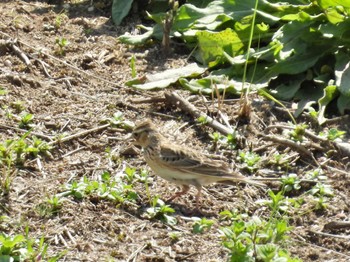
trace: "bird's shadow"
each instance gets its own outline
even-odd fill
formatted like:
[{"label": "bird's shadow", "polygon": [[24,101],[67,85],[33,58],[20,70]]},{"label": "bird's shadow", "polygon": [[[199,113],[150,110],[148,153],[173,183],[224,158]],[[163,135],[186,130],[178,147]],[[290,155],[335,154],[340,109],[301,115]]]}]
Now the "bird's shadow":
[{"label": "bird's shadow", "polygon": [[178,215],[186,217],[194,217],[192,216],[199,217],[212,217],[217,215],[218,214],[212,211],[208,211],[201,209],[196,208],[190,205],[187,205],[174,202],[170,201],[168,201],[167,204],[171,206],[175,211],[174,215]]}]

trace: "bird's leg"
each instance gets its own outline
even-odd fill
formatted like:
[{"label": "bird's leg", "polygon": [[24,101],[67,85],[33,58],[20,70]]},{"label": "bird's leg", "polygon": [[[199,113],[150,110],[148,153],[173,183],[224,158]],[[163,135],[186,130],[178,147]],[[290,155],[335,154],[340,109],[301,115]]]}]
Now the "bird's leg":
[{"label": "bird's leg", "polygon": [[196,202],[196,209],[199,210],[199,202],[201,195],[202,186],[197,186],[196,189],[197,187]]},{"label": "bird's leg", "polygon": [[182,187],[182,191],[178,192],[167,200],[167,201],[171,201],[180,196],[185,194],[189,191],[190,187],[187,185],[183,185]]}]

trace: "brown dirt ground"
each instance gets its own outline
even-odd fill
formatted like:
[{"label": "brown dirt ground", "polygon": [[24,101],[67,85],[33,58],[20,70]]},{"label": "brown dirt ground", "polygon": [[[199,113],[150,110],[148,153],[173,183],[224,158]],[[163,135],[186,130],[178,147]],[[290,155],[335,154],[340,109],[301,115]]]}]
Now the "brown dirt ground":
[{"label": "brown dirt ground", "polygon": [[[34,131],[53,138],[61,134],[71,135],[100,126],[104,119],[109,118],[118,110],[123,112],[125,118],[134,122],[147,117],[153,120],[169,138],[211,154],[219,154],[230,162],[236,158],[237,152],[213,147],[208,135],[214,131],[208,127],[198,125],[191,116],[163,103],[135,103],[140,99],[163,95],[162,91],[154,92],[139,92],[123,87],[126,80],[131,79],[130,58],[132,54],[136,56],[138,75],[187,65],[187,55],[176,51],[167,58],[163,58],[156,44],[147,48],[134,48],[118,43],[117,37],[124,32],[137,32],[136,25],[140,23],[137,16],[127,19],[123,26],[116,28],[112,25],[107,12],[97,8],[88,12],[88,3],[71,4],[67,12],[60,6],[50,5],[44,2],[14,0],[0,3],[0,40],[17,39],[19,48],[29,57],[32,64],[30,70],[13,51],[2,46],[0,50],[0,86],[10,92],[1,98],[1,125],[6,125],[10,128],[1,128],[1,141],[21,135],[11,127],[18,127],[17,109],[20,101],[27,112],[34,114]],[[259,199],[267,199],[266,192],[248,187],[238,187],[214,185],[207,187],[202,198],[202,216],[215,220],[213,228],[203,234],[193,234],[191,215],[194,205],[194,191],[170,204],[176,211],[177,225],[172,228],[159,221],[146,219],[143,215],[145,209],[149,206],[144,184],[140,183],[134,185],[139,197],[134,206],[127,205],[117,207],[111,202],[90,198],[79,201],[67,197],[59,214],[48,217],[41,215],[39,211],[46,198],[62,191],[62,186],[69,181],[83,177],[96,178],[102,171],[107,170],[114,174],[121,171],[124,164],[139,168],[147,168],[140,154],[124,155],[130,144],[125,130],[110,127],[57,144],[51,152],[53,156],[29,161],[24,168],[20,169],[11,186],[10,195],[1,198],[0,213],[9,217],[9,221],[0,223],[0,230],[9,234],[24,234],[24,229],[27,225],[31,237],[46,237],[51,255],[68,249],[63,261],[104,261],[111,259],[119,261],[225,261],[229,252],[222,247],[218,228],[226,223],[219,221],[218,212],[227,209],[235,209],[251,214],[264,214],[264,209],[253,202]],[[335,192],[327,209],[323,211],[312,211],[306,203],[302,213],[295,214],[290,222],[294,229],[287,247],[295,255],[306,261],[350,261],[350,240],[311,233],[310,230],[340,235],[349,235],[350,230],[323,230],[323,226],[330,221],[350,221],[349,201],[350,191],[348,157],[334,155],[327,164],[334,169],[325,169]],[[271,124],[284,124],[288,119],[286,112],[272,104],[253,96],[252,118],[249,124],[237,121],[238,104],[236,100],[224,102],[221,110],[228,115],[230,123],[236,126],[248,143],[242,143],[241,148],[260,148],[259,153],[266,162],[276,148],[259,139],[258,134]],[[298,160],[299,155],[282,147],[277,147],[280,152],[284,151],[291,155],[293,164],[290,171],[301,175],[316,167],[309,159],[302,158]],[[149,184],[151,194],[167,197],[177,188],[158,177],[152,177],[154,181]],[[65,37],[69,42],[63,55],[58,55],[55,41],[57,37]],[[194,105],[206,111],[202,98],[198,96],[191,96]],[[350,133],[349,125],[345,121],[335,122],[335,126]],[[172,241],[169,235],[172,231],[181,233],[178,241]],[[318,162],[324,162],[323,152],[314,152]],[[54,27],[58,14],[66,14],[61,16],[62,22],[58,28]],[[208,104],[213,116],[217,110],[216,102]],[[190,93],[178,90],[185,97],[191,97]],[[112,157],[106,153],[106,148],[112,148]],[[45,62],[47,76],[40,61]],[[276,172],[273,166],[262,166]],[[308,122],[307,118],[297,120]],[[318,130],[313,123],[307,123]]]}]

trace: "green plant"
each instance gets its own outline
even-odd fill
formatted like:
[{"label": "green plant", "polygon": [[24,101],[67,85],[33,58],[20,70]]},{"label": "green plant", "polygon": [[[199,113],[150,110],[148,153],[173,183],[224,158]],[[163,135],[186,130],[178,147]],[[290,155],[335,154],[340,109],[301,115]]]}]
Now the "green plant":
[{"label": "green plant", "polygon": [[171,242],[175,242],[179,241],[180,238],[182,234],[179,232],[169,232],[168,234],[169,238],[173,241]]},{"label": "green plant", "polygon": [[16,101],[12,103],[11,104],[11,108],[13,108],[15,112],[16,113],[18,114],[23,112],[25,109],[24,102],[19,100]]},{"label": "green plant", "polygon": [[26,236],[20,234],[13,236],[7,235],[3,233],[0,233],[0,261],[12,261],[16,262],[23,261],[42,261],[55,262],[59,260],[66,252],[62,252],[62,253],[53,257],[48,257],[47,253],[49,245],[45,243],[44,237],[41,237],[40,240],[34,239],[28,237],[28,233],[29,229],[26,227]]},{"label": "green plant", "polygon": [[230,261],[299,261],[301,260],[291,258],[287,251],[285,250],[284,246],[289,237],[288,234],[292,228],[288,226],[288,222],[284,219],[271,219],[267,221],[256,216],[252,216],[249,220],[235,219],[229,227],[224,227],[219,230],[223,233],[223,244],[230,252]]},{"label": "green plant", "polygon": [[300,180],[297,175],[298,174],[291,173],[286,176],[282,176],[281,181],[283,184],[283,188],[285,192],[288,192],[292,190],[298,190],[301,188],[300,184]]},{"label": "green plant", "polygon": [[208,118],[205,116],[201,116],[197,118],[197,122],[201,125],[206,125],[208,122]]},{"label": "green plant", "polygon": [[327,133],[321,132],[320,135],[322,137],[327,137],[328,140],[333,141],[344,136],[347,133],[344,131],[342,131],[335,128],[330,128],[332,129],[329,129]]},{"label": "green plant", "polygon": [[29,157],[38,156],[38,154],[46,154],[50,148],[47,144],[35,138],[32,140],[28,138],[30,130],[21,137],[17,139],[9,139],[5,141],[0,144],[0,162],[2,169],[0,176],[0,193],[7,194],[10,188],[11,182],[15,176],[17,172],[17,168],[23,166]]},{"label": "green plant", "polygon": [[258,164],[261,158],[259,155],[254,152],[250,151],[246,152],[244,151],[240,151],[239,153],[238,160],[240,160],[243,164],[244,162],[244,167],[248,169],[251,173],[252,172],[258,168]]},{"label": "green plant", "polygon": [[[175,9],[171,25],[170,37],[182,42],[190,49],[194,49],[191,54],[198,62],[207,67],[211,74],[206,74],[200,79],[182,79],[178,82],[185,88],[205,94],[212,94],[213,86],[207,84],[215,81],[221,90],[236,95],[242,93],[247,94],[247,85],[250,91],[269,90],[269,94],[277,99],[283,100],[298,99],[298,108],[294,115],[300,115],[304,109],[309,110],[313,105],[317,110],[317,115],[312,111],[320,124],[324,123],[326,108],[331,104],[335,104],[342,115],[349,109],[349,87],[346,80],[350,70],[348,57],[350,52],[346,47],[350,38],[347,32],[349,25],[348,15],[350,8],[345,2],[333,1],[304,1],[284,2],[252,0],[242,1],[189,1]],[[140,45],[149,43],[151,39],[162,40],[165,33],[163,28],[168,9],[148,14],[149,18],[155,22],[155,26],[139,26],[145,32],[141,35],[126,34],[118,38],[123,42],[134,45]],[[119,11],[123,16],[116,15],[119,23],[131,7],[131,1],[125,3],[121,0],[115,0],[114,11]],[[230,81],[223,80],[230,77]],[[141,88],[139,84],[135,88]]]},{"label": "green plant", "polygon": [[30,140],[30,143],[26,149],[26,151],[29,155],[33,157],[37,157],[39,155],[47,155],[52,148],[49,144],[39,138],[35,137],[37,136],[32,136]]},{"label": "green plant", "polygon": [[225,146],[227,146],[231,149],[234,149],[237,145],[237,136],[236,132],[231,133],[233,134],[229,134],[226,136],[219,134],[221,133],[215,132],[209,135],[212,140],[215,147],[217,147],[219,143]]},{"label": "green plant", "polygon": [[58,47],[58,49],[56,53],[59,55],[63,56],[65,54],[65,50],[67,46],[69,43],[69,42],[66,38],[62,37],[58,38],[56,38],[55,42]]},{"label": "green plant", "polygon": [[171,214],[175,212],[175,210],[168,205],[167,205],[157,196],[155,196],[151,201],[151,207],[147,208],[145,216],[149,219],[158,219],[167,224],[171,225],[175,225],[177,222],[176,218],[170,215]]},{"label": "green plant", "polygon": [[1,86],[0,87],[0,96],[4,96],[8,94],[8,90]]},{"label": "green plant", "polygon": [[302,125],[296,125],[294,129],[289,134],[290,138],[295,141],[300,142],[302,142],[304,138],[305,132],[305,130],[309,127],[305,124],[300,124]]},{"label": "green plant", "polygon": [[272,159],[269,159],[269,164],[276,166],[280,169],[289,169],[290,165],[289,164],[288,156],[285,154],[275,153],[272,157]]},{"label": "green plant", "polygon": [[61,209],[62,209],[63,203],[64,200],[59,196],[57,195],[55,195],[48,198],[42,203],[37,206],[37,209],[36,209],[40,216],[47,217],[58,214]]},{"label": "green plant", "polygon": [[85,197],[94,195],[98,198],[102,199],[106,199],[117,203],[118,204],[122,204],[126,202],[134,202],[138,197],[135,191],[131,190],[133,189],[132,185],[124,181],[122,177],[111,177],[110,172],[103,172],[100,176],[98,180],[91,180],[84,176],[80,181],[73,181],[69,184],[64,185],[64,192],[57,194],[58,197],[68,196],[70,195],[77,199],[81,199]]},{"label": "green plant", "polygon": [[209,231],[214,223],[214,222],[215,221],[204,218],[201,218],[203,219],[197,219],[199,220],[195,221],[192,227],[193,227],[193,233],[197,234],[200,233],[204,233],[205,231]]},{"label": "green plant", "polygon": [[59,211],[62,207],[63,200],[57,196],[56,195],[49,198],[46,200],[49,205],[50,205],[50,209],[53,214],[54,212],[54,214],[59,212]]},{"label": "green plant", "polygon": [[104,120],[108,122],[113,126],[120,127],[127,130],[132,130],[134,126],[134,123],[130,121],[124,119],[123,114],[121,111],[116,111],[111,118],[108,118]]},{"label": "green plant", "polygon": [[135,55],[132,55],[131,59],[130,60],[131,76],[132,78],[136,78],[137,74],[136,67],[136,60]]},{"label": "green plant", "polygon": [[21,117],[20,120],[19,127],[24,129],[28,129],[31,128],[31,125],[33,121],[34,117],[32,114],[26,112],[22,112],[20,116]]}]

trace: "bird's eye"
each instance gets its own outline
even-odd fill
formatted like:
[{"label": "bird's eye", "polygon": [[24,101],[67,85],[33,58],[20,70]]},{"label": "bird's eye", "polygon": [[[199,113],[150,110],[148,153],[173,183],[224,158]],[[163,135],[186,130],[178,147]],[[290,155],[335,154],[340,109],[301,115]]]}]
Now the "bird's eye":
[{"label": "bird's eye", "polygon": [[139,133],[134,133],[132,134],[134,138],[138,138],[139,137]]}]

